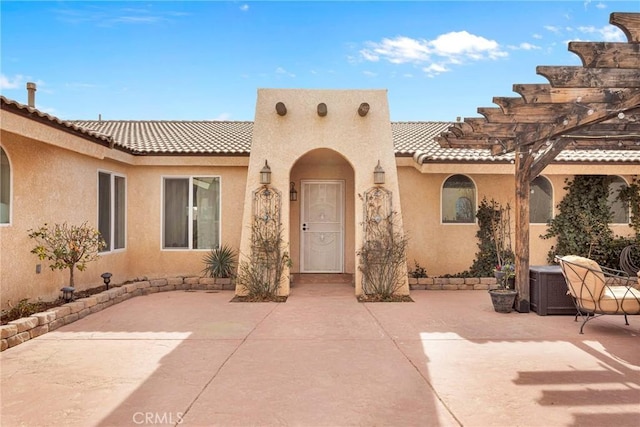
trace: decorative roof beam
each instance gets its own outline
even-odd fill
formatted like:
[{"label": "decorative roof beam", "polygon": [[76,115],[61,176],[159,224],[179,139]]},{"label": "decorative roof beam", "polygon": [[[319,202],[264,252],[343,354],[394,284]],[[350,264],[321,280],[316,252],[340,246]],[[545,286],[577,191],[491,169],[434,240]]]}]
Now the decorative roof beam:
[{"label": "decorative roof beam", "polygon": [[633,69],[603,68],[584,68],[580,66],[536,66],[536,73],[543,76],[548,79],[553,87],[616,87],[640,88],[640,73],[637,68]]},{"label": "decorative roof beam", "polygon": [[519,94],[524,98],[526,103],[544,103],[591,102],[609,102],[616,97],[619,92],[627,89],[623,88],[554,88],[547,84],[513,84],[513,91]]},{"label": "decorative roof beam", "polygon": [[581,59],[584,67],[593,68],[637,68],[637,64],[640,63],[640,44],[624,43],[598,42],[569,42],[568,50],[578,55]]},{"label": "decorative roof beam", "polygon": [[640,42],[640,14],[636,13],[627,13],[615,12],[611,13],[609,23],[616,26],[622,30],[625,34],[629,42]]}]

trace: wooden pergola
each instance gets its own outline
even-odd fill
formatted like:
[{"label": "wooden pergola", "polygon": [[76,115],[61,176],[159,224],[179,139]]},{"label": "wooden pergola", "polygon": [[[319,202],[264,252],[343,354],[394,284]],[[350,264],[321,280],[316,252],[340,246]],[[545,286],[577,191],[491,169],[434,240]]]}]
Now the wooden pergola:
[{"label": "wooden pergola", "polygon": [[453,125],[436,139],[442,147],[457,148],[490,149],[493,155],[515,152],[515,252],[517,301],[516,310],[527,313],[530,308],[529,275],[529,220],[530,184],[563,149],[640,150],[640,13],[611,13],[609,22],[622,30],[628,39],[627,43],[599,42],[569,42],[568,49],[582,59],[582,66],[538,66],[535,71],[549,80],[550,84],[514,84],[513,89],[520,97],[495,97],[492,102],[500,108],[477,108],[483,118],[467,118]]}]

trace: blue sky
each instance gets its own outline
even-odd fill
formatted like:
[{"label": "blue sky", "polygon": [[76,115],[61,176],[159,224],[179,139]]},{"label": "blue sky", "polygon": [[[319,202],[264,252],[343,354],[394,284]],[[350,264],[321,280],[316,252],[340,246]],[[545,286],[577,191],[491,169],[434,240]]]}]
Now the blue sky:
[{"label": "blue sky", "polygon": [[447,1],[373,2],[312,1],[306,2],[142,1],[126,2],[104,1],[0,1],[1,34],[0,92],[4,96],[26,104],[26,81],[37,82],[36,106],[40,109],[63,119],[97,119],[99,114],[106,120],[254,120],[257,88],[359,89],[387,89],[392,121],[453,121],[457,117],[477,117],[477,107],[494,107],[493,96],[519,96],[511,90],[514,83],[549,83],[535,72],[537,65],[581,65],[579,57],[567,50],[568,41],[627,41],[622,32],[608,23],[611,12],[640,12],[640,1]]}]

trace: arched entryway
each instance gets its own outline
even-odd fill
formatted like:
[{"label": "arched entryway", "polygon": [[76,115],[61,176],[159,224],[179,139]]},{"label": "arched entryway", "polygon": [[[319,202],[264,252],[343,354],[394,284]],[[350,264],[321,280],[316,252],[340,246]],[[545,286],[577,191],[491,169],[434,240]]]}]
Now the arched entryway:
[{"label": "arched entryway", "polygon": [[351,164],[336,151],[325,148],[308,151],[295,162],[290,172],[290,179],[297,192],[297,201],[290,201],[290,245],[293,264],[290,271],[295,275],[306,274],[353,274],[355,270],[355,211],[354,170]]}]

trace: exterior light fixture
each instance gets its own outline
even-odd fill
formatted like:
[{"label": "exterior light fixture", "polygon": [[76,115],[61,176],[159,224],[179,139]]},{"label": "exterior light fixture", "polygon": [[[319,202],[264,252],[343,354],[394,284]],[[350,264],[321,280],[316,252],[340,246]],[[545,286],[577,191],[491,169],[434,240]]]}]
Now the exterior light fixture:
[{"label": "exterior light fixture", "polygon": [[267,160],[265,160],[265,164],[263,168],[261,169],[260,174],[260,182],[261,184],[266,185],[270,184],[271,180],[271,170],[267,162]]},{"label": "exterior light fixture", "polygon": [[75,289],[75,288],[70,286],[66,286],[60,289],[63,293],[62,297],[64,301],[68,303],[69,302],[73,300],[73,296]]},{"label": "exterior light fixture", "polygon": [[290,184],[290,194],[289,192],[290,197],[290,201],[297,201],[298,194],[295,188],[295,184],[296,183],[292,182]]},{"label": "exterior light fixture", "polygon": [[379,160],[377,165],[374,169],[374,184],[378,184],[377,185],[386,183],[385,182],[385,171],[381,166]]},{"label": "exterior light fixture", "polygon": [[106,272],[101,275],[107,290],[109,289],[109,285],[111,277],[112,277],[112,273]]}]

